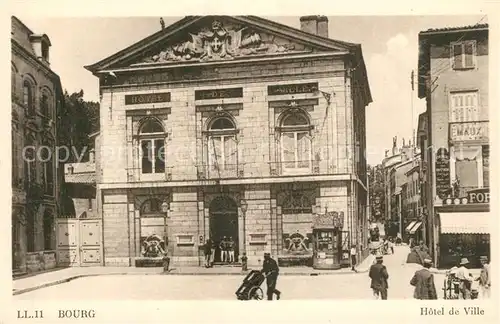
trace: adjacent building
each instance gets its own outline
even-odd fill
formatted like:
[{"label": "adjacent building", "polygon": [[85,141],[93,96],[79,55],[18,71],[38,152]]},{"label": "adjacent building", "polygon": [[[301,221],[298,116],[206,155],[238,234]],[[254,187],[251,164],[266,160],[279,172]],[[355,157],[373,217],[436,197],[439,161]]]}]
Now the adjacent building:
[{"label": "adjacent building", "polygon": [[490,255],[490,247],[491,219],[489,203],[489,157],[488,60],[488,24],[479,24],[473,26],[427,30],[419,33],[419,97],[427,100],[427,109],[420,119],[419,137],[422,148],[426,179],[424,184],[426,203],[427,222],[430,226],[429,237],[435,263],[443,267],[455,265],[463,257],[467,257],[473,264],[478,265],[480,255]]},{"label": "adjacent building", "polygon": [[58,75],[51,69],[49,57],[51,44],[48,35],[35,33],[15,17],[11,17],[11,108],[12,172],[12,267],[14,274],[50,269],[56,266],[55,218],[58,213],[59,187],[61,173],[54,156],[57,143],[57,115],[63,103],[61,84]]},{"label": "adjacent building", "polygon": [[391,151],[386,151],[386,155],[382,162],[383,175],[384,179],[385,199],[385,217],[384,221],[385,233],[388,236],[395,237],[402,234],[404,230],[402,220],[402,194],[403,186],[407,181],[405,173],[413,166],[416,150],[415,146],[411,142],[405,143],[404,139],[401,147],[398,148],[397,137],[394,137]]},{"label": "adjacent building", "polygon": [[409,242],[410,238],[414,240],[414,242],[425,241],[424,219],[422,215],[420,191],[420,169],[421,159],[420,154],[417,154],[406,165],[408,170],[404,172],[404,184],[400,187],[402,188],[401,199],[401,228],[405,230],[401,232],[403,241]]},{"label": "adjacent building", "polygon": [[314,215],[341,211],[344,216],[341,239],[331,241],[331,250],[341,249],[338,259],[348,262],[349,245],[356,244],[361,252],[366,249],[366,206],[367,202],[365,108],[372,101],[361,46],[328,38],[328,19],[323,16],[300,17],[301,30],[255,16],[189,16],[128,47],[86,68],[99,78],[101,98],[100,107],[100,179],[96,187],[102,201],[102,264],[129,266],[144,255],[142,248],[149,238],[159,237],[177,265],[201,265],[203,257],[201,247],[208,238],[217,242],[224,237],[231,237],[235,243],[236,256],[246,253],[250,264],[260,264],[264,250],[269,250],[279,259],[311,257],[315,251],[311,238]]}]

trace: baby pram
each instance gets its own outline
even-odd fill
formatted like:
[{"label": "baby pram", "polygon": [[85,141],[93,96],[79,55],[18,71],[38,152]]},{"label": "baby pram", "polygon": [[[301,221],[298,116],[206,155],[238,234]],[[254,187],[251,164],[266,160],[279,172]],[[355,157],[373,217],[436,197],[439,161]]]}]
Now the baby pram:
[{"label": "baby pram", "polygon": [[236,292],[237,300],[263,300],[263,291],[260,287],[265,280],[265,276],[261,272],[256,270],[251,270],[248,274],[243,281],[243,282],[239,288]]},{"label": "baby pram", "polygon": [[[443,288],[444,294],[444,299],[460,299],[460,286],[461,280],[457,276],[457,268],[453,266],[453,268],[446,272]],[[473,281],[471,285],[471,299],[477,299],[478,295],[478,291]]]}]

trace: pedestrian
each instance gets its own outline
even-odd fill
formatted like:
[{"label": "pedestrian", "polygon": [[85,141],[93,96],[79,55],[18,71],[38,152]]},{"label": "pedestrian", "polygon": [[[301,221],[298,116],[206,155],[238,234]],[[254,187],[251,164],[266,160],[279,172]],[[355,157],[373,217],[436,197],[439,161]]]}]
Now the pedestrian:
[{"label": "pedestrian", "polygon": [[487,256],[480,256],[480,261],[482,265],[481,272],[479,278],[475,279],[479,281],[480,293],[480,298],[483,299],[490,299],[491,295],[490,296],[491,291],[490,290],[491,284],[490,267]]},{"label": "pedestrian", "polygon": [[273,300],[273,295],[276,294],[278,300],[280,299],[281,293],[280,291],[276,289],[277,281],[279,274],[279,268],[277,263],[271,256],[269,252],[265,252],[264,255],[263,267],[261,271],[266,277],[267,291],[267,300]]},{"label": "pedestrian", "polygon": [[391,254],[394,254],[394,244],[393,240],[394,241],[392,237],[389,241],[389,246],[391,250]]},{"label": "pedestrian", "polygon": [[419,245],[418,247],[420,252],[427,255],[429,254],[429,248],[425,245],[423,240],[421,240],[420,242],[419,240]]},{"label": "pedestrian", "polygon": [[221,257],[221,262],[223,262],[223,263],[227,261],[227,238],[224,236],[221,240],[219,245],[221,253],[220,259]]},{"label": "pedestrian", "polygon": [[472,287],[472,283],[474,279],[468,268],[469,264],[469,262],[467,258],[462,258],[459,265],[460,265],[456,272],[456,278],[460,280],[459,289],[460,293],[460,297],[462,297],[462,299],[471,299]]},{"label": "pedestrian", "polygon": [[352,245],[351,248],[350,252],[351,258],[351,270],[357,272],[357,270],[355,269],[357,262],[357,256],[356,245]]},{"label": "pedestrian", "polygon": [[413,277],[410,282],[411,285],[415,287],[414,294],[414,299],[425,300],[437,300],[437,294],[435,286],[433,274],[431,273],[429,269],[432,265],[432,260],[425,258],[423,264],[424,262],[424,268],[416,271]]},{"label": "pedestrian", "polygon": [[371,266],[369,272],[369,276],[371,279],[371,284],[370,286],[373,291],[373,294],[376,300],[377,299],[387,300],[388,294],[388,279],[389,277],[387,269],[385,265],[383,265],[383,255],[376,255],[376,263]]},{"label": "pedestrian", "polygon": [[215,260],[215,258],[217,246],[216,242],[214,240],[210,239],[211,243],[211,254],[210,267],[213,267]]},{"label": "pedestrian", "polygon": [[211,241],[207,239],[205,244],[203,247],[205,259],[205,267],[208,268],[211,266],[212,247],[212,245]]},{"label": "pedestrian", "polygon": [[228,260],[231,263],[233,263],[235,259],[235,254],[234,247],[235,243],[232,237],[229,237],[229,238],[227,242]]}]

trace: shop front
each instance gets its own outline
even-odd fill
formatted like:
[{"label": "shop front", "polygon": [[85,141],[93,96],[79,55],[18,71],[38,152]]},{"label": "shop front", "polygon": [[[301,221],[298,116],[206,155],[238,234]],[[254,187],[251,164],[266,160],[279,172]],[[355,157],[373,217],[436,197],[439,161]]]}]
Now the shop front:
[{"label": "shop front", "polygon": [[443,201],[443,205],[436,208],[439,219],[439,246],[438,250],[439,256],[439,268],[450,268],[458,265],[461,258],[468,258],[472,268],[479,268],[481,265],[479,259],[480,256],[486,256],[490,257],[490,239],[492,220],[489,208],[489,191],[486,187],[469,191],[465,197],[457,198],[448,198]]},{"label": "shop front", "polygon": [[342,233],[344,214],[343,212],[328,212],[321,215],[319,214],[315,216],[313,228],[313,268],[318,269],[328,269],[333,270],[341,268],[343,257]]}]

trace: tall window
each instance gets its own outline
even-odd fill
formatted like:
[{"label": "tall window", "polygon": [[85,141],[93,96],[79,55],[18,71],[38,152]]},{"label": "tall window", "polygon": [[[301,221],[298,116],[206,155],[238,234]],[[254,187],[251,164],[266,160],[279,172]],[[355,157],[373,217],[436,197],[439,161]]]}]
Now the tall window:
[{"label": "tall window", "polygon": [[482,152],[483,170],[483,187],[489,187],[489,145],[485,145],[483,146],[482,147]]},{"label": "tall window", "polygon": [[467,69],[474,68],[476,59],[476,43],[473,39],[468,41],[459,42],[455,43],[452,43],[452,53],[453,69]]},{"label": "tall window", "polygon": [[311,165],[311,149],[310,124],[306,116],[302,114],[292,113],[283,119],[281,126],[281,158],[283,169],[308,169]]},{"label": "tall window", "polygon": [[26,141],[26,145],[23,153],[24,167],[24,172],[25,174],[24,179],[26,188],[32,184],[36,182],[37,175],[36,170],[36,148],[33,140],[29,136]]},{"label": "tall window", "polygon": [[479,120],[479,115],[478,94],[476,90],[471,92],[456,92],[450,94],[450,122],[470,122]]},{"label": "tall window", "polygon": [[17,76],[16,78],[17,73],[16,68],[13,66],[11,66],[11,88],[12,98],[17,97]]},{"label": "tall window", "polygon": [[208,145],[208,153],[209,159],[208,163],[211,170],[231,170],[236,168],[237,162],[237,149],[236,132],[237,132],[235,124],[227,117],[222,117],[214,120],[209,126]]},{"label": "tall window", "polygon": [[455,162],[455,169],[456,179],[458,180],[460,189],[462,190],[461,195],[462,195],[467,191],[482,186],[482,162],[481,147],[465,147],[463,148],[456,148],[454,152]]},{"label": "tall window", "polygon": [[11,136],[12,164],[12,183],[16,188],[19,184],[18,182],[19,174],[19,147],[18,142],[19,132],[18,134],[19,128],[19,117],[17,113],[13,111],[12,116],[12,125]]},{"label": "tall window", "polygon": [[34,99],[34,88],[32,84],[27,80],[25,80],[23,84],[23,103],[26,109],[27,109],[28,115],[32,116],[35,114]]},{"label": "tall window", "polygon": [[140,140],[141,154],[141,171],[143,174],[164,173],[165,171],[165,135],[164,128],[158,120],[154,119],[149,119],[144,122],[140,130]]},{"label": "tall window", "polygon": [[52,248],[53,227],[54,223],[54,216],[51,210],[46,210],[44,214],[43,221],[44,246],[44,250],[51,250]]},{"label": "tall window", "polygon": [[48,196],[53,196],[54,192],[54,173],[53,169],[54,165],[53,160],[53,144],[50,142],[46,142],[43,149],[41,151],[41,160],[43,164],[42,173],[43,177],[42,182],[44,184],[45,192]]},{"label": "tall window", "polygon": [[52,118],[51,113],[50,96],[45,90],[40,99],[40,111],[42,115],[48,118]]}]

